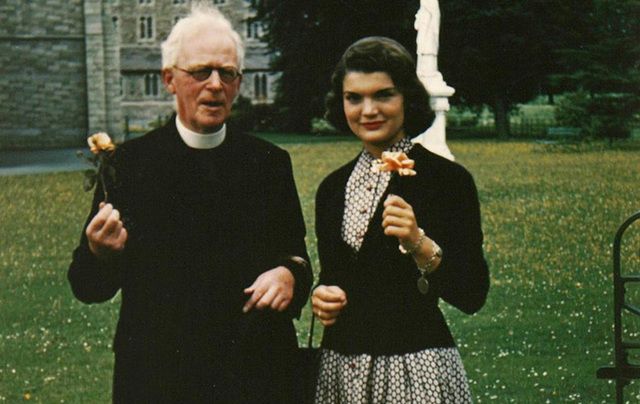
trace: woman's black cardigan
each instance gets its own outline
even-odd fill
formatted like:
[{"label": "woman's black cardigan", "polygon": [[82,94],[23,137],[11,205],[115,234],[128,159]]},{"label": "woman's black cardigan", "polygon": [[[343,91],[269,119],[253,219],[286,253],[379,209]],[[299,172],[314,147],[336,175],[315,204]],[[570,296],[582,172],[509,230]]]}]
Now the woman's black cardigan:
[{"label": "woman's black cardigan", "polygon": [[[393,178],[383,196],[369,225],[360,250],[356,253],[341,237],[346,185],[357,159],[353,160],[323,179],[316,196],[316,228],[321,269],[319,284],[337,285],[346,291],[348,303],[339,316],[335,324],[325,329],[322,346],[346,354],[368,353],[375,355],[388,355],[415,352],[428,348],[451,347],[455,344],[438,305],[439,297],[468,314],[479,310],[485,302],[489,286],[488,268],[482,250],[483,238],[477,192],[471,175],[461,166],[415,145],[408,156],[415,160],[416,176]],[[395,237],[384,236],[382,225],[382,204],[389,192],[400,195],[413,207],[418,224],[444,251],[441,264],[435,272],[428,276],[430,287],[428,294],[422,295],[416,287],[419,272],[412,258],[401,254]]]}]

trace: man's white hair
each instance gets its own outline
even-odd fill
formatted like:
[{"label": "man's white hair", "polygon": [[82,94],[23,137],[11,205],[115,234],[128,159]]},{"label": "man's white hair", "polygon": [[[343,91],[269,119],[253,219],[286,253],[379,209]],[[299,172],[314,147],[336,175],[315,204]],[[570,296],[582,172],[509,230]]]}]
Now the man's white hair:
[{"label": "man's white hair", "polygon": [[224,15],[216,8],[204,2],[200,2],[194,1],[189,15],[181,19],[175,24],[166,40],[161,44],[162,56],[162,69],[172,68],[176,65],[185,38],[203,28],[213,27],[223,32],[228,32],[228,34],[236,45],[237,61],[239,70],[242,71],[244,67],[244,46],[240,35],[234,30],[232,25]]}]

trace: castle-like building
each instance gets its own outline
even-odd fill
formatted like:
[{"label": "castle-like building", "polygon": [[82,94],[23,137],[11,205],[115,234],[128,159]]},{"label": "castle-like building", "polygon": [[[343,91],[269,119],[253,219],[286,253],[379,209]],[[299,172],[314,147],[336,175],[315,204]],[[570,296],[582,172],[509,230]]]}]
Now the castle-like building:
[{"label": "castle-like building", "polygon": [[[57,147],[78,145],[91,133],[105,131],[121,139],[127,128],[132,131],[147,129],[173,112],[173,99],[163,88],[160,75],[161,61],[160,44],[167,36],[174,23],[189,12],[191,0],[5,0],[0,7],[0,77],[0,147]],[[274,83],[279,74],[270,69],[271,52],[262,38],[264,26],[255,19],[255,0],[209,0],[228,17],[243,38],[246,48],[245,66],[241,95],[256,103],[272,103],[274,96]]]}]

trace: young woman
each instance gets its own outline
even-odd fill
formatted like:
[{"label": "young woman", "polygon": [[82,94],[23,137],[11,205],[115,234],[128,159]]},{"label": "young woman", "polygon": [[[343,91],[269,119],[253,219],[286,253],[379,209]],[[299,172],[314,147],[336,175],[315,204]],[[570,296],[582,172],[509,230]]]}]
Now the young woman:
[{"label": "young woman", "polygon": [[[320,281],[312,296],[313,312],[325,326],[320,371],[315,399],[319,403],[470,403],[471,398],[462,362],[438,304],[440,298],[467,313],[474,313],[484,305],[489,285],[488,269],[483,254],[479,204],[473,178],[463,167],[411,143],[410,138],[425,131],[431,118],[428,95],[417,76],[412,56],[396,41],[381,37],[370,37],[355,42],[344,53],[333,74],[331,91],[327,100],[327,119],[338,128],[352,131],[363,143],[363,151],[353,160],[323,179],[316,196],[316,227],[321,268]],[[406,153],[415,163],[413,177],[371,169],[385,151]]]}]

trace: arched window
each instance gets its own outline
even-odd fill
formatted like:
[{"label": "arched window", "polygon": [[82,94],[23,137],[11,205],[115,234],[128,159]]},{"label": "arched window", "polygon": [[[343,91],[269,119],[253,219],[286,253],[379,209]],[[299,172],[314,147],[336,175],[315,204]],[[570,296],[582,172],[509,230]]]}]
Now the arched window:
[{"label": "arched window", "polygon": [[268,97],[268,86],[267,75],[263,73],[256,73],[254,76],[254,99],[257,101],[266,101]]},{"label": "arched window", "polygon": [[261,93],[263,97],[266,100],[268,98],[267,85],[267,76],[264,74],[262,74],[261,77]]},{"label": "arched window", "polygon": [[247,38],[256,39],[258,39],[262,37],[263,31],[262,23],[259,21],[247,21],[247,30],[246,34]]},{"label": "arched window", "polygon": [[255,74],[254,77],[254,96],[256,100],[260,99],[260,89],[261,91],[260,84],[260,79],[259,74]]},{"label": "arched window", "polygon": [[153,16],[141,16],[139,20],[139,38],[147,40],[154,38],[154,31]]},{"label": "arched window", "polygon": [[146,73],[145,76],[145,89],[144,94],[148,97],[154,97],[158,96],[159,92],[159,74],[155,73]]}]

